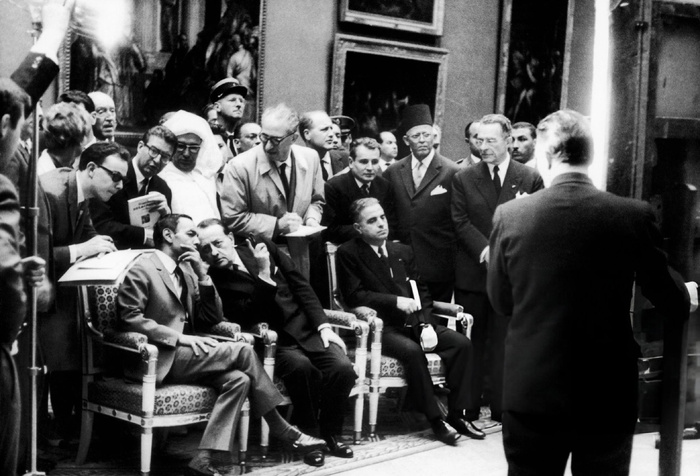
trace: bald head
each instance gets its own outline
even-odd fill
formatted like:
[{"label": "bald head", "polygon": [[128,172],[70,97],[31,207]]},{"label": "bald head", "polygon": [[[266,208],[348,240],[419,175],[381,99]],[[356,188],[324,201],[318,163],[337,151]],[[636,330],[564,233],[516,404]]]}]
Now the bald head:
[{"label": "bald head", "polygon": [[95,123],[93,126],[93,131],[97,140],[111,140],[116,132],[117,123],[115,103],[111,97],[103,92],[96,91],[88,94],[94,103],[95,109],[93,113],[95,118]]}]

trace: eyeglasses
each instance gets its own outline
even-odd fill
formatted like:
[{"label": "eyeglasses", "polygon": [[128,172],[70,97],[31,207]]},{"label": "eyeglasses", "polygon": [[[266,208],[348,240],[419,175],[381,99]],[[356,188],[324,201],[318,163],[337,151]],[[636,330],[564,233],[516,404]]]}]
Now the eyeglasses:
[{"label": "eyeglasses", "polygon": [[409,136],[409,138],[413,140],[426,139],[433,137],[433,133],[431,132],[423,132],[421,133],[416,133]]},{"label": "eyeglasses", "polygon": [[114,115],[116,114],[116,109],[113,107],[100,107],[95,110],[96,115],[103,115],[107,114]]},{"label": "eyeglasses", "polygon": [[160,156],[163,162],[169,162],[172,156],[170,154],[166,154],[166,153],[153,146],[146,144],[143,145],[148,149],[148,153],[149,157],[156,159]]},{"label": "eyeglasses", "polygon": [[186,144],[178,142],[176,147],[176,151],[179,153],[184,153],[186,149],[192,154],[198,154],[201,148],[201,144],[195,145]]},{"label": "eyeglasses", "polygon": [[101,165],[96,166],[106,171],[110,176],[113,182],[116,183],[121,182],[124,178],[121,172],[114,171],[105,167]]},{"label": "eyeglasses", "polygon": [[282,141],[294,134],[294,131],[293,131],[282,137],[278,137],[270,136],[265,133],[260,133],[259,138],[260,136],[260,139],[263,144],[267,144],[268,142],[272,142],[274,146],[279,146]]}]

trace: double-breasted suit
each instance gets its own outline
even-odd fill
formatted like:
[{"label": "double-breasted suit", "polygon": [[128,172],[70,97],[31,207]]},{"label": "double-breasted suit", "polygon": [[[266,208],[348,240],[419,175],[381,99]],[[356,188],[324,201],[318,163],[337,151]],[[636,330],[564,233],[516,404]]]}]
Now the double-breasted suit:
[{"label": "double-breasted suit", "polygon": [[456,247],[454,229],[450,213],[450,206],[452,194],[452,178],[459,169],[451,160],[435,153],[418,188],[414,186],[412,171],[411,154],[393,164],[381,176],[390,182],[395,205],[396,226],[394,230],[390,230],[390,237],[411,246],[415,255],[416,266],[433,299],[449,302],[451,300],[454,280]]},{"label": "double-breasted suit", "polygon": [[214,285],[199,284],[196,276],[189,265],[180,265],[184,281],[182,294],[178,293],[159,251],[141,257],[128,271],[118,293],[117,304],[120,326],[123,330],[140,332],[148,337],[149,342],[158,346],[157,384],[165,383],[198,383],[212,386],[220,392],[200,444],[200,449],[232,451],[233,437],[241,409],[246,397],[250,397],[251,407],[257,416],[263,415],[281,403],[282,398],[268,377],[250,344],[224,342],[197,357],[189,346],[178,345],[179,335],[200,332],[222,320],[222,305]]},{"label": "double-breasted suit", "polygon": [[[53,240],[53,266],[57,278],[63,275],[70,266],[71,262],[69,246],[85,242],[97,235],[92,223],[87,200],[78,203],[78,185],[75,170],[68,168],[60,168],[49,172],[39,177],[49,205]],[[74,288],[57,286],[55,312],[40,321],[40,336],[47,365],[50,371],[80,370],[80,346],[77,316],[77,293]]]},{"label": "double-breasted suit", "polygon": [[275,372],[284,382],[294,405],[293,421],[303,429],[312,430],[318,426],[323,436],[335,436],[341,433],[345,403],[355,382],[356,376],[351,363],[340,347],[333,344],[325,348],[318,330],[319,326],[328,322],[320,303],[309,283],[295,267],[293,262],[272,243],[264,240],[270,253],[270,274],[275,285],[258,278],[259,269],[256,260],[247,246],[235,247],[245,269],[210,269],[210,274],[222,297],[225,316],[241,324],[245,329],[259,322],[266,322],[279,336]]},{"label": "double-breasted suit", "polygon": [[[493,179],[487,163],[483,161],[461,169],[454,177],[451,209],[458,245],[456,259],[455,302],[475,317],[472,333],[475,355],[475,370],[471,387],[473,401],[478,402],[484,389],[484,375],[491,375],[491,394],[485,397],[490,400],[492,417],[497,420],[501,419],[502,343],[504,336],[504,324],[502,316],[495,315],[486,295],[486,262],[480,262],[482,252],[487,246],[492,227],[493,214],[498,206],[525,194],[532,194],[543,188],[543,182],[538,172],[513,160],[509,160],[500,195],[496,194]],[[488,361],[486,353],[490,355],[491,371],[485,368]],[[490,336],[492,345],[487,350],[486,343]],[[471,413],[479,412],[477,408],[472,408]]]},{"label": "double-breasted suit", "polygon": [[[145,239],[145,228],[138,226],[131,226],[127,201],[140,196],[133,160],[128,163],[127,175],[124,180],[122,189],[118,191],[106,202],[96,199],[90,200],[90,212],[94,226],[98,233],[112,237],[116,248],[121,249],[133,248],[138,249],[144,247]],[[166,182],[160,177],[156,175],[151,178],[148,185],[148,192],[158,192],[164,195],[169,206],[171,205],[172,193]]]},{"label": "double-breasted suit", "polygon": [[[338,283],[343,298],[348,306],[367,306],[375,310],[385,323],[382,339],[382,353],[399,359],[405,365],[410,398],[416,410],[423,412],[430,421],[439,418],[441,414],[434,398],[433,385],[428,369],[425,354],[420,345],[421,324],[432,324],[438,337],[438,344],[434,351],[441,357],[447,368],[446,378],[449,389],[448,404],[450,412],[458,413],[471,406],[468,388],[472,371],[472,345],[467,337],[438,324],[432,313],[432,300],[427,288],[422,282],[415,265],[411,248],[399,243],[385,242],[387,263],[383,262],[371,246],[358,237],[341,245],[338,251]],[[408,316],[397,308],[397,296],[412,297],[409,279],[416,282],[422,309]]]},{"label": "double-breasted suit", "polygon": [[309,148],[292,145],[291,154],[293,161],[291,177],[289,184],[293,194],[286,196],[277,168],[267,157],[261,144],[237,156],[235,160],[229,161],[224,170],[223,190],[221,201],[223,220],[228,229],[234,233],[243,236],[253,235],[270,239],[276,238],[277,220],[288,212],[295,212],[305,221],[310,218],[315,218],[320,224],[324,205],[324,185],[320,168],[320,161],[316,152]]},{"label": "double-breasted suit", "polygon": [[[589,178],[582,173],[568,173],[556,177],[549,188],[523,199],[509,202],[496,210],[490,244],[488,294],[496,310],[509,318],[505,354],[504,391],[504,440],[507,457],[535,464],[533,474],[563,474],[567,458],[558,453],[571,445],[568,435],[581,435],[581,449],[588,452],[581,461],[599,458],[601,462],[620,462],[621,445],[630,445],[637,417],[638,358],[641,354],[633,335],[629,311],[634,281],[641,286],[642,292],[667,319],[683,319],[688,317],[688,294],[682,281],[670,272],[651,208],[648,204],[597,190]],[[562,431],[550,436],[551,445],[519,430],[519,425],[510,425],[509,412],[535,422],[554,422]],[[615,434],[622,435],[620,443],[604,448]],[[560,465],[559,469],[545,471],[542,463]],[[587,474],[614,474],[600,468]]]},{"label": "double-breasted suit", "polygon": [[[350,213],[350,206],[356,199],[367,198],[358,185],[352,173],[348,172],[333,177],[325,183],[325,195],[326,203],[324,207],[323,220],[322,224],[328,227],[325,234],[327,240],[338,244],[343,243],[354,237],[358,236],[358,232],[354,229],[352,217]],[[369,185],[369,197],[376,198],[382,206],[389,222],[390,229],[395,226],[393,198],[389,182],[381,177],[376,177]]]}]

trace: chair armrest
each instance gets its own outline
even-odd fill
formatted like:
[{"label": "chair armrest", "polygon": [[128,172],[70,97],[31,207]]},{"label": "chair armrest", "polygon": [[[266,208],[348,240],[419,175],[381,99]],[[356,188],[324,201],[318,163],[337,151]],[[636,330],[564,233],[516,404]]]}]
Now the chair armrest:
[{"label": "chair armrest", "polygon": [[140,354],[141,365],[135,367],[126,363],[126,359],[122,360],[125,366],[123,369],[124,375],[128,378],[137,381],[143,380],[151,382],[155,384],[157,362],[159,355],[158,347],[152,344],[148,344],[148,340],[146,335],[136,332],[120,332],[109,330],[103,334],[103,344],[108,347],[133,353]]},{"label": "chair armrest", "polygon": [[355,315],[351,313],[342,311],[324,309],[327,318],[329,323],[334,326],[350,329],[354,329],[353,323],[356,322],[357,319]]},{"label": "chair armrest", "polygon": [[104,344],[112,347],[139,352],[141,351],[143,346],[147,344],[148,340],[146,335],[136,332],[120,332],[112,330],[107,330],[103,335],[103,340]]},{"label": "chair armrest", "polygon": [[463,307],[460,305],[445,302],[437,301],[433,301],[433,313],[453,317],[457,317],[458,314],[463,312]]},{"label": "chair armrest", "polygon": [[377,317],[377,314],[375,310],[366,306],[359,306],[359,307],[348,309],[348,312],[352,313],[359,319],[366,322],[371,323],[373,319]]},{"label": "chair armrest", "polygon": [[448,320],[446,327],[456,331],[456,322],[460,322],[462,325],[462,329],[465,336],[471,338],[471,331],[473,324],[473,315],[463,312],[463,307],[460,305],[436,301],[433,304],[433,314],[444,319]]},{"label": "chair armrest", "polygon": [[237,342],[244,342],[252,345],[254,342],[254,337],[250,334],[241,332],[241,328],[238,324],[226,321],[222,321],[209,328],[206,332],[198,333],[200,335],[212,337],[218,340],[221,340]]}]

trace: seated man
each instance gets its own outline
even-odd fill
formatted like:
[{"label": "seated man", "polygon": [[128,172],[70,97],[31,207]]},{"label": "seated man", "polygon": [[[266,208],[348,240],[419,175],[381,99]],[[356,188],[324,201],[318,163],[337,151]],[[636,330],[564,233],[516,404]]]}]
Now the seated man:
[{"label": "seated man", "polygon": [[[279,335],[275,372],[282,378],[294,405],[293,420],[304,430],[319,429],[333,456],[349,458],[353,456],[353,450],[338,440],[342,427],[345,404],[356,378],[352,365],[346,355],[344,342],[332,331],[319,301],[309,284],[295,267],[291,260],[269,241],[236,247],[232,234],[226,234],[221,220],[206,220],[198,225],[202,256],[211,265],[210,274],[222,298],[225,315],[233,317],[245,328],[265,320]],[[324,462],[323,453],[306,455],[305,461],[309,464],[321,466]]]},{"label": "seated man", "polygon": [[[244,399],[248,396],[253,414],[264,417],[270,426],[271,433],[297,449],[309,451],[325,446],[325,442],[302,433],[285,422],[276,410],[283,398],[265,372],[252,347],[244,343],[219,342],[214,339],[193,334],[223,320],[221,302],[196,248],[198,244],[197,231],[191,219],[184,215],[167,215],[157,222],[154,233],[156,252],[141,258],[128,272],[118,294],[117,301],[120,324],[123,330],[144,333],[160,350],[157,371],[157,383],[185,384],[194,383],[215,387],[219,395],[199,446],[199,453],[190,461],[188,475],[213,475],[219,470],[211,466],[214,452],[231,452],[238,419]],[[239,474],[230,471],[225,474]]]},{"label": "seated man", "polygon": [[128,200],[141,196],[149,195],[150,208],[159,212],[161,217],[169,213],[172,193],[166,182],[157,175],[171,159],[177,145],[177,138],[171,131],[162,126],[155,126],[147,131],[138,145],[136,155],[129,161],[127,173],[123,183],[123,188],[117,192],[107,201],[96,199],[90,201],[90,213],[97,233],[111,236],[117,249],[153,247],[153,229],[131,225]]},{"label": "seated man", "polygon": [[[468,385],[471,377],[471,343],[467,337],[433,322],[432,302],[426,286],[420,281],[410,247],[387,241],[389,230],[383,209],[375,198],[362,198],[353,203],[351,210],[359,236],[341,246],[338,251],[338,280],[341,293],[349,306],[368,306],[376,310],[385,323],[382,341],[383,354],[399,359],[405,365],[408,384],[408,393],[416,409],[425,413],[439,441],[453,445],[461,434],[481,440],[486,436],[470,422],[463,419],[463,410],[469,407]],[[422,345],[439,355],[447,367],[447,384],[449,388],[447,420],[443,420],[434,396],[433,387]],[[409,280],[414,280],[420,296],[420,302],[413,298]]]},{"label": "seated man", "polygon": [[380,159],[380,146],[375,139],[364,137],[353,141],[350,147],[349,173],[336,175],[327,181],[325,185],[326,204],[324,208],[322,224],[327,225],[326,238],[335,243],[343,243],[359,235],[353,224],[353,220],[350,214],[350,206],[357,199],[367,197],[377,198],[387,214],[391,216],[393,208],[393,197],[390,191],[390,183],[377,175],[376,169]]}]

